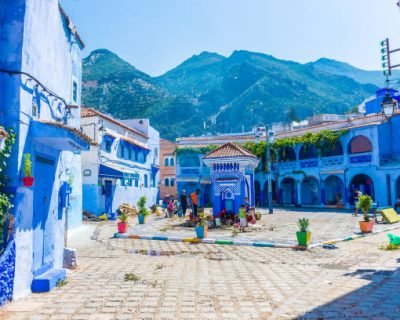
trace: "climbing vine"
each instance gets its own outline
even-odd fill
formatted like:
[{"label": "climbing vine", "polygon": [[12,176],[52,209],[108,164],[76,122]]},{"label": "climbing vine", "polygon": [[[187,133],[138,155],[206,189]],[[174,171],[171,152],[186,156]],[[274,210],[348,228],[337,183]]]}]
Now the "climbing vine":
[{"label": "climbing vine", "polygon": [[213,145],[211,144],[204,147],[185,147],[181,148],[177,147],[175,148],[175,152],[176,156],[180,156],[180,155],[192,153],[203,154],[207,154],[217,149],[218,147],[217,145]]},{"label": "climbing vine", "polygon": [[16,135],[11,129],[8,133],[8,136],[5,141],[3,149],[0,152],[0,228],[2,227],[7,213],[12,206],[9,195],[5,191],[6,186],[9,182],[9,178],[6,174],[7,163],[7,159],[11,156],[12,147],[15,141]]}]

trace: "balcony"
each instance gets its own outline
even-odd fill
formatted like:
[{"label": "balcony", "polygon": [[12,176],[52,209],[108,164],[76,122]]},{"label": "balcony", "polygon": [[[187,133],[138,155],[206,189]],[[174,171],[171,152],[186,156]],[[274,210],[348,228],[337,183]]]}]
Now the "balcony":
[{"label": "balcony", "polygon": [[297,162],[295,161],[289,161],[285,162],[279,162],[278,166],[279,170],[295,170],[297,166]]},{"label": "balcony", "polygon": [[349,155],[349,160],[350,164],[351,164],[370,163],[372,160],[372,153],[370,152],[364,152],[366,153],[361,153],[354,155]]},{"label": "balcony", "polygon": [[316,158],[314,159],[301,160],[299,161],[300,163],[300,167],[303,168],[309,168],[318,167],[318,158]]},{"label": "balcony", "polygon": [[327,166],[336,166],[343,165],[344,161],[344,157],[342,156],[333,156],[331,157],[325,157],[321,158],[322,166],[326,167]]}]

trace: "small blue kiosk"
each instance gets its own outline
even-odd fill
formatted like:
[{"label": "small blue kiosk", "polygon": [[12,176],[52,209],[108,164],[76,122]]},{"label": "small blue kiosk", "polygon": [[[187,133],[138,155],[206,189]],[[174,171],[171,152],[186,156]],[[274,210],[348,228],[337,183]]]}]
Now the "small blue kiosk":
[{"label": "small blue kiosk", "polygon": [[213,211],[214,216],[218,216],[219,212],[224,209],[229,213],[237,213],[246,196],[252,207],[255,203],[254,182],[254,171],[260,161],[257,157],[240,146],[232,143],[227,143],[206,155],[203,159],[205,164],[210,168],[211,172],[212,195]]}]

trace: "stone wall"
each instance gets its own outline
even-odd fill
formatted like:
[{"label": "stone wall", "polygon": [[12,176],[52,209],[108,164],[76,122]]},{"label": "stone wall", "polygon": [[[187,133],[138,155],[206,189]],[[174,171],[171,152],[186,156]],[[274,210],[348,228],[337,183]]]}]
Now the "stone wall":
[{"label": "stone wall", "polygon": [[13,239],[8,245],[3,253],[0,257],[0,307],[8,301],[12,299],[13,293],[13,288],[15,268],[15,243]]}]

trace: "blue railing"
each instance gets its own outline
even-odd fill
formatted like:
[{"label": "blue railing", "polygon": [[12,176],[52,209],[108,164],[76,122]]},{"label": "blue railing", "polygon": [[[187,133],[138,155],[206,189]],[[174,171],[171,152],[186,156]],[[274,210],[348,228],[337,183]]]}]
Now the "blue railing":
[{"label": "blue railing", "polygon": [[325,157],[321,158],[322,160],[322,165],[325,166],[333,166],[342,165],[344,162],[344,157],[342,156],[333,156],[331,157]]},{"label": "blue railing", "polygon": [[308,160],[300,160],[300,167],[303,168],[318,167],[318,159],[312,159]]},{"label": "blue railing", "polygon": [[372,154],[370,153],[364,153],[366,154],[352,155],[350,157],[350,162],[351,164],[368,163],[372,161]]}]

